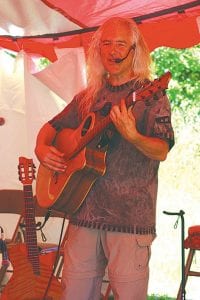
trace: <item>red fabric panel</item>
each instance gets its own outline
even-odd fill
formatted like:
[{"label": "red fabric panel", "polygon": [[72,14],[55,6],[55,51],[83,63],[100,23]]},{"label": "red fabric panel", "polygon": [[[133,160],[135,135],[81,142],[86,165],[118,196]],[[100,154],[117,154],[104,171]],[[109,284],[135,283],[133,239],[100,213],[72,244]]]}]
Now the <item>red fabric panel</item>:
[{"label": "red fabric panel", "polygon": [[68,19],[81,27],[88,27],[80,21],[75,18],[77,17],[74,17],[68,13],[68,9],[65,8],[65,4],[70,4],[71,8],[74,9],[75,7],[75,15],[77,15],[77,11],[79,11],[79,6],[77,6],[77,2],[75,6],[74,4],[74,0],[72,4],[68,2],[69,3],[65,3],[61,0],[61,1],[41,0],[42,2],[51,8],[57,11],[67,18]]},{"label": "red fabric panel", "polygon": [[60,39],[54,41],[51,39],[45,39],[31,38],[27,39],[25,38],[15,41],[11,40],[13,39],[0,37],[0,47],[14,51],[18,52],[21,50],[25,51],[27,53],[31,54],[35,56],[39,56],[48,58],[49,60],[53,62],[57,60],[57,58],[56,54],[54,50],[55,47],[60,48],[73,48],[80,47],[81,45],[80,39],[80,35],[75,35],[77,36],[73,36],[64,38],[58,38]]},{"label": "red fabric panel", "polygon": [[[195,13],[191,13],[175,14],[168,17],[145,21],[141,24],[139,26],[145,38],[151,51],[157,47],[166,46],[176,48],[185,48],[193,46],[200,42],[200,37],[197,22],[197,16],[200,15],[200,9],[196,8]],[[24,50],[25,52],[46,57],[51,61],[55,61],[57,58],[53,47],[64,48],[84,47],[86,53],[93,32],[71,35],[57,38],[59,39],[47,38],[20,38],[15,40],[7,37],[0,36],[0,47],[16,51]]]},{"label": "red fabric panel", "polygon": [[161,46],[165,46],[175,48],[186,48],[191,47],[197,44],[199,44],[200,40],[200,36],[198,27],[196,17],[192,17],[188,18],[182,16],[180,19],[178,16],[170,21],[165,19],[159,22],[153,22],[150,24],[145,23],[140,25],[140,28],[145,38],[150,49],[151,50]]},{"label": "red fabric panel", "polygon": [[79,0],[69,0],[65,1],[61,0],[40,0],[44,3],[50,7],[63,14],[63,15],[79,25],[84,24],[82,27],[89,27],[98,26],[111,16],[115,16],[134,17],[141,16],[160,11],[165,9],[169,9],[173,7],[182,5],[195,1],[189,0],[126,0],[115,0],[111,1],[99,0],[89,0],[85,1]]}]

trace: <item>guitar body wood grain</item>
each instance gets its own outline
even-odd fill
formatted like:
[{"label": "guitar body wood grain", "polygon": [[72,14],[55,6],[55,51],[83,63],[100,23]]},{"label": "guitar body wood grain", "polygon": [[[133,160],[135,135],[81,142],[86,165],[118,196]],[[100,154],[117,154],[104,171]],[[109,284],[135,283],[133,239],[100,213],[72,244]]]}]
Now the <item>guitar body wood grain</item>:
[{"label": "guitar body wood grain", "polygon": [[62,290],[61,283],[53,276],[47,297],[43,297],[45,293],[52,270],[51,265],[53,264],[49,264],[49,256],[47,260],[47,255],[52,255],[52,253],[45,254],[39,256],[40,262],[40,274],[36,276],[33,272],[32,266],[27,257],[27,249],[25,244],[19,243],[21,244],[10,245],[8,249],[9,256],[11,263],[13,267],[13,274],[4,289],[0,300],[60,300]]},{"label": "guitar body wood grain", "polygon": [[[82,150],[72,159],[68,161],[67,166],[65,173],[55,174],[51,171],[41,165],[39,166],[36,184],[36,192],[38,204],[42,207],[51,207],[56,210],[69,214],[73,214],[81,205],[88,193],[94,183],[98,177],[103,175],[106,169],[105,162],[106,152],[99,151],[91,149],[87,147]],[[68,130],[64,129],[62,132],[62,139],[65,134],[67,139],[68,135]],[[67,141],[64,137],[63,141]]]}]

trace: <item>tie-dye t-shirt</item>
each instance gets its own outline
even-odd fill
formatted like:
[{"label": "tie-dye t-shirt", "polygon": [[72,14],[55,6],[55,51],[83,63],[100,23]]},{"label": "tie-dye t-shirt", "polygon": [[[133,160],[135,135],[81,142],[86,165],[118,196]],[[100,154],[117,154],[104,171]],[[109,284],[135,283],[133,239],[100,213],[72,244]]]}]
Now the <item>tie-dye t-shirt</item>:
[{"label": "tie-dye t-shirt", "polygon": [[[103,176],[99,176],[92,186],[78,211],[69,217],[71,223],[76,225],[112,231],[125,232],[139,234],[155,234],[156,230],[156,205],[157,193],[159,161],[151,159],[144,155],[135,147],[117,133],[112,125],[101,136],[105,136],[102,143],[108,143],[105,159],[106,170]],[[174,138],[173,129],[171,123],[171,113],[169,101],[166,95],[160,93],[154,100],[146,101],[137,101],[137,95],[132,110],[136,119],[136,124],[138,131],[142,134],[147,136],[160,138],[168,142],[170,149],[174,143]],[[118,103],[121,99],[126,97],[135,87],[134,80],[120,86],[115,86],[105,85],[99,93],[96,101],[91,110],[94,111],[96,116],[100,115],[103,119],[108,112],[111,105]],[[82,125],[78,110],[81,94],[78,94],[72,101],[62,112],[48,122],[59,132],[63,128],[76,128]],[[97,143],[94,138],[91,147],[94,151],[98,151]],[[90,144],[86,147],[90,148]]]}]

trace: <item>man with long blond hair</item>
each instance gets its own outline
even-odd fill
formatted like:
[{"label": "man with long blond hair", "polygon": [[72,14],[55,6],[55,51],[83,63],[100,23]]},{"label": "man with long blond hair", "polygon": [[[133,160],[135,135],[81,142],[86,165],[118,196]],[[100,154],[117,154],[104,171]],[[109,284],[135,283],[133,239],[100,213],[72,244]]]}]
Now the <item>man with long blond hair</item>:
[{"label": "man with long blond hair", "polygon": [[[64,128],[78,128],[85,117],[91,112],[102,119],[109,115],[112,124],[107,127],[98,138],[91,141],[91,149],[105,152],[105,162],[106,168],[104,174],[98,177],[91,187],[79,209],[73,214],[69,216],[68,238],[65,247],[65,259],[62,276],[63,294],[61,300],[100,300],[101,286],[106,267],[114,299],[123,300],[145,300],[147,295],[149,272],[150,246],[156,235],[156,210],[157,182],[159,163],[166,159],[168,152],[174,143],[170,106],[167,96],[161,92],[157,94],[157,98],[145,104],[145,101],[137,101],[137,93],[143,89],[145,85],[151,82],[151,62],[149,50],[137,26],[133,20],[119,17],[113,17],[105,22],[94,34],[88,51],[87,62],[88,85],[86,89],[77,95],[65,109],[42,127],[38,135],[35,152],[42,165],[58,174],[66,172],[67,164],[64,154],[55,147],[53,143],[56,135]],[[126,103],[126,98],[133,94],[133,101],[136,93],[136,101],[128,107]],[[83,134],[90,130],[90,118]]]}]

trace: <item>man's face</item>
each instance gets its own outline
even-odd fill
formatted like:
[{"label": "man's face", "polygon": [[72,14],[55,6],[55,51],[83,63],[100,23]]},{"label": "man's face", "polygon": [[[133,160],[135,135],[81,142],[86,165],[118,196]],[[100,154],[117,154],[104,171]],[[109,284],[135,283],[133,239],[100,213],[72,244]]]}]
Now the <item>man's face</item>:
[{"label": "man's face", "polygon": [[100,53],[102,62],[105,68],[110,75],[117,76],[129,74],[132,70],[132,62],[134,54],[134,50],[132,49],[129,54],[127,58],[120,63],[116,63],[115,60],[117,58],[124,58],[128,53],[132,45],[134,44],[132,35],[125,25],[115,24],[109,24],[103,31],[100,43]]}]

